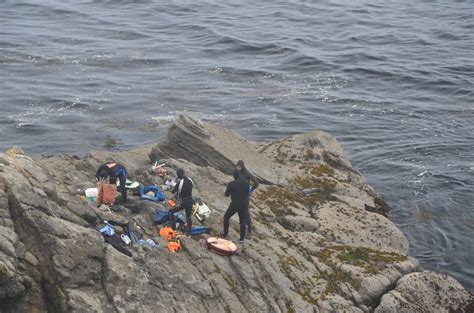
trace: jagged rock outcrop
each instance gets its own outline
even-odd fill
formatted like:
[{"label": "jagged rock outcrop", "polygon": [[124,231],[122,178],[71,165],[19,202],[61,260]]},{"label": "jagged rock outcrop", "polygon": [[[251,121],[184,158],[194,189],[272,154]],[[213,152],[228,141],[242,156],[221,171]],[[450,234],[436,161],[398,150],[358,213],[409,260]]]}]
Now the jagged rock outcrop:
[{"label": "jagged rock outcrop", "polygon": [[[404,235],[385,217],[386,207],[382,199],[351,166],[337,142],[328,134],[317,131],[296,135],[274,142],[250,143],[233,132],[188,116],[181,116],[169,130],[166,139],[156,146],[146,146],[126,152],[92,152],[83,158],[64,155],[34,159],[25,155],[18,147],[0,155],[0,312],[176,312],[341,312],[393,311],[403,307],[396,301],[418,302],[416,308],[427,309],[438,308],[419,300],[425,295],[441,300],[451,292],[450,285],[463,295],[451,298],[450,304],[439,308],[460,308],[471,295],[445,275],[436,276],[436,284],[417,284],[418,262],[407,255],[408,243]],[[217,234],[221,227],[222,217],[230,201],[222,196],[235,160],[244,159],[247,165],[264,183],[252,195],[251,212],[255,228],[255,235],[233,257],[223,257],[208,252],[199,238],[184,238],[185,250],[174,255],[168,252],[151,219],[157,204],[131,199],[135,207],[117,206],[113,212],[84,202],[79,195],[85,188],[93,186],[95,170],[103,161],[114,160],[122,163],[127,167],[130,177],[145,184],[161,183],[161,178],[148,173],[148,166],[158,158],[172,168],[183,167],[195,183],[195,195],[202,198],[214,212],[206,223]],[[104,241],[97,228],[104,219],[124,223],[131,221],[143,236],[158,241],[159,247],[136,245],[128,248],[133,257],[126,256]],[[230,237],[237,239],[237,220],[232,220]]]},{"label": "jagged rock outcrop", "polygon": [[202,167],[210,166],[222,172],[230,175],[235,167],[236,160],[244,159],[247,164],[255,169],[253,174],[262,181],[266,182],[277,183],[282,179],[275,167],[272,161],[264,155],[258,153],[253,145],[238,134],[232,131],[214,124],[206,123],[189,115],[181,115],[170,128],[165,139],[150,152],[150,159],[153,161],[164,158],[185,159],[192,163]]},{"label": "jagged rock outcrop", "polygon": [[376,313],[403,312],[418,312],[422,311],[431,312],[474,312],[474,300],[471,294],[465,290],[461,284],[453,278],[443,274],[430,271],[424,271],[408,274],[401,278],[397,283],[396,288],[383,296],[380,304],[375,310]]}]

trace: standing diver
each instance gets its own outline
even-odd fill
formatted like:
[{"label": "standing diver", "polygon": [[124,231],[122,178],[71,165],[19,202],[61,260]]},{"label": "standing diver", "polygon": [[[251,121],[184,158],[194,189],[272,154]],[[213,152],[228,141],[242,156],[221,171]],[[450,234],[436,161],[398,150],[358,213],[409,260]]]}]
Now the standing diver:
[{"label": "standing diver", "polygon": [[109,162],[100,166],[96,173],[96,178],[98,182],[101,179],[105,179],[109,178],[109,184],[116,184],[117,178],[118,177],[120,184],[120,190],[122,198],[122,203],[126,203],[127,201],[126,181],[127,173],[126,168],[122,164],[115,162]]},{"label": "standing diver", "polygon": [[172,193],[176,194],[180,202],[177,206],[169,211],[170,217],[172,224],[172,228],[175,228],[175,213],[185,208],[186,218],[186,229],[185,231],[186,235],[190,235],[190,231],[192,226],[192,208],[194,203],[192,195],[193,182],[190,178],[185,176],[185,171],[181,168],[177,170],[177,177],[181,180],[177,183],[172,191]]},{"label": "standing diver", "polygon": [[233,174],[234,180],[228,184],[225,193],[225,197],[231,196],[231,202],[224,216],[224,228],[221,235],[225,238],[228,235],[229,223],[230,218],[237,212],[239,216],[240,228],[240,238],[239,242],[243,243],[244,241],[247,223],[249,202],[249,185],[248,181],[243,178],[240,173],[238,169],[234,169]]},{"label": "standing diver", "polygon": [[[250,193],[254,191],[259,185],[259,184],[257,180],[253,174],[246,168],[243,160],[239,160],[236,164],[237,168],[239,171],[242,178],[246,181],[247,181],[250,186],[248,190],[249,197],[250,199]],[[250,214],[250,210],[248,208],[247,212],[248,215],[246,219],[247,231],[247,236],[251,236],[252,232],[251,218]]]}]

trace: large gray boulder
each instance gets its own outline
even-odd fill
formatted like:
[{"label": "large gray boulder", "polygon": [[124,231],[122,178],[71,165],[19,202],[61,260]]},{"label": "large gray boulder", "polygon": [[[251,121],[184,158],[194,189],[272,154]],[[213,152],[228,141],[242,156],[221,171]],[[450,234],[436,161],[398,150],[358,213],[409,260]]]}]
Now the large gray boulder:
[{"label": "large gray boulder", "polygon": [[462,285],[453,278],[443,274],[430,271],[423,271],[406,275],[398,281],[395,289],[382,296],[380,305],[375,310],[376,313],[416,312],[473,312],[474,308],[474,300],[473,295],[466,291]]},{"label": "large gray boulder", "polygon": [[214,124],[204,122],[191,115],[180,115],[174,124],[170,127],[164,140],[151,150],[150,157],[152,162],[158,159],[170,158],[177,159],[183,159],[200,166],[210,166],[222,172],[230,175],[235,167],[235,163],[240,159],[245,160],[248,167],[254,169],[254,175],[264,182],[274,183],[278,183],[280,178],[271,161],[264,155],[258,152],[258,150],[245,139],[237,133]]}]

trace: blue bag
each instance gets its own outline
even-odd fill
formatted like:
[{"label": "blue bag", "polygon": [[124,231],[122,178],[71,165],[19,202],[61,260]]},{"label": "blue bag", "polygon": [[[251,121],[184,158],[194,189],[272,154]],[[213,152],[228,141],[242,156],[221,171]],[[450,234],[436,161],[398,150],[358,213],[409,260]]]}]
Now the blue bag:
[{"label": "blue bag", "polygon": [[107,224],[104,225],[104,226],[99,229],[101,230],[99,230],[102,235],[105,236],[111,237],[115,235],[115,230],[111,225]]},{"label": "blue bag", "polygon": [[154,214],[153,219],[155,224],[164,224],[169,221],[169,212],[161,210],[156,210]]},{"label": "blue bag", "polygon": [[210,227],[206,227],[194,226],[196,227],[192,227],[190,231],[190,235],[197,235],[206,233],[209,234],[210,232]]},{"label": "blue bag", "polygon": [[[145,186],[141,188],[140,187],[139,194],[141,199],[145,199],[151,201],[158,202],[162,202],[167,200],[165,194],[161,191],[159,189],[156,185],[151,185],[149,186]],[[154,196],[149,196],[145,194],[149,192],[151,191],[156,195]]]}]

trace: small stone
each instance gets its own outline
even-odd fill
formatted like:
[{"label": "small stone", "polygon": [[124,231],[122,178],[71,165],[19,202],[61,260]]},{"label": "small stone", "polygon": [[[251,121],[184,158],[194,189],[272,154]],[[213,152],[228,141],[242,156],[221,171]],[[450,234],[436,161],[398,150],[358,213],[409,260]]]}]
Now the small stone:
[{"label": "small stone", "polygon": [[23,277],[22,275],[23,281],[23,283],[26,288],[31,288],[32,285],[34,281],[30,276],[24,275]]},{"label": "small stone", "polygon": [[46,193],[42,190],[38,188],[33,188],[33,191],[39,195],[45,198],[47,197]]},{"label": "small stone", "polygon": [[36,257],[32,254],[30,252],[26,252],[25,256],[25,260],[30,264],[34,266],[37,266],[38,265],[38,261]]}]

